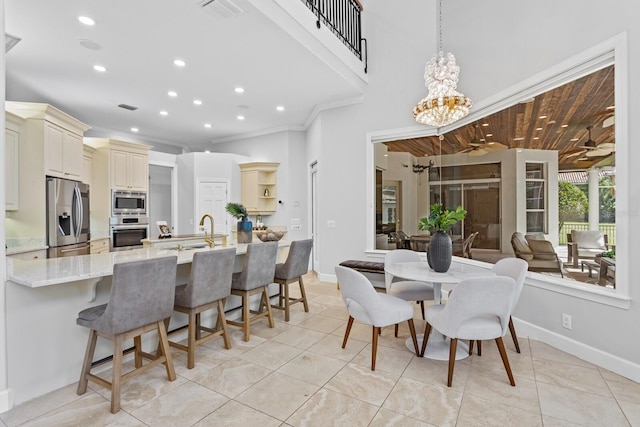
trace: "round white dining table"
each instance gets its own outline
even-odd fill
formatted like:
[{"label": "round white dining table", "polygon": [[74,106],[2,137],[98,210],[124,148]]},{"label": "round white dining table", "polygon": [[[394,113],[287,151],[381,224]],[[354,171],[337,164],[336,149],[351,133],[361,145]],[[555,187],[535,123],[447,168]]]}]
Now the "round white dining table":
[{"label": "round white dining table", "polygon": [[[491,270],[485,268],[456,262],[452,262],[448,272],[440,273],[433,271],[426,262],[404,262],[385,265],[385,272],[402,279],[432,283],[434,291],[434,304],[440,304],[442,289],[449,291],[453,289],[461,280],[477,277],[496,276]],[[449,343],[438,331],[432,329],[424,356],[431,359],[444,360],[449,360]],[[459,341],[457,347],[456,360],[468,357],[468,345]],[[413,351],[413,343],[410,337],[406,342],[407,347]],[[417,334],[419,347],[422,345],[423,334]]]}]

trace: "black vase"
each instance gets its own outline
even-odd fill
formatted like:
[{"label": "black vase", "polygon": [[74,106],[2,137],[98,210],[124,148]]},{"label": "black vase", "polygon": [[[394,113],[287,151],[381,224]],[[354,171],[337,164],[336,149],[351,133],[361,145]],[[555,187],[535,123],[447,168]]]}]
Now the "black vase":
[{"label": "black vase", "polygon": [[450,237],[446,232],[439,230],[432,235],[429,244],[427,254],[427,259],[432,269],[437,272],[445,272],[449,269],[452,259],[452,242]]},{"label": "black vase", "polygon": [[237,222],[237,243],[252,243],[252,235],[253,237],[252,228],[252,222],[245,218],[242,220]]}]

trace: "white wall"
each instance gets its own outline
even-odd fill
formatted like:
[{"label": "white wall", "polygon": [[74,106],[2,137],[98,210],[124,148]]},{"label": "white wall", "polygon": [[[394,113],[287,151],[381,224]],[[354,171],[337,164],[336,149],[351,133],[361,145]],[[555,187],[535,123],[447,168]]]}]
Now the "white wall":
[{"label": "white wall", "polygon": [[[266,225],[287,226],[287,240],[296,240],[310,236],[310,231],[306,222],[308,215],[308,204],[307,200],[309,164],[306,155],[306,140],[305,133],[300,131],[281,131],[227,142],[214,144],[212,150],[218,153],[237,153],[248,157],[247,162],[279,162],[277,177],[277,197],[279,201],[275,214],[263,216],[263,221]],[[296,231],[290,229],[291,221],[298,219],[303,229]]]},{"label": "white wall", "polygon": [[228,182],[228,192],[230,201],[240,200],[241,194],[241,184],[239,164],[250,161],[246,156],[221,153],[199,153],[187,153],[176,156],[176,163],[178,167],[178,210],[177,233],[188,234],[195,232],[194,224],[200,219],[195,217],[196,181],[203,179],[218,180]]}]

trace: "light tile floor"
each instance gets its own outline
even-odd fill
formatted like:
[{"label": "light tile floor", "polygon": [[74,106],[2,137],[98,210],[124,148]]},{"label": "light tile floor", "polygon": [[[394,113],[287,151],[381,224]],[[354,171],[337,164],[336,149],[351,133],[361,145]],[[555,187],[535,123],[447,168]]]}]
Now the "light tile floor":
[{"label": "light tile floor", "polygon": [[[275,310],[276,328],[270,329],[264,319],[253,325],[250,343],[243,343],[239,328],[233,328],[233,349],[225,350],[221,339],[215,339],[198,348],[195,369],[186,369],[186,354],[172,348],[178,379],[172,383],[167,380],[164,369],[157,367],[125,384],[122,391],[122,410],[116,414],[109,413],[109,392],[93,383],[84,396],[76,396],[74,384],[18,406],[0,416],[5,426],[383,426],[615,426],[640,425],[640,384],[634,382],[539,342],[520,338],[522,353],[518,355],[509,336],[505,340],[517,386],[510,387],[494,342],[484,342],[482,358],[476,355],[457,362],[452,388],[446,387],[447,362],[418,358],[403,345],[409,334],[405,323],[400,329],[401,338],[393,338],[393,327],[384,329],[379,344],[376,372],[370,370],[371,330],[369,326],[354,324],[346,350],[340,347],[348,314],[335,284],[322,283],[309,274],[305,279],[311,312],[305,314],[301,304],[297,304],[289,322],[284,322],[282,311]],[[425,328],[416,304],[416,326],[420,332]]]}]

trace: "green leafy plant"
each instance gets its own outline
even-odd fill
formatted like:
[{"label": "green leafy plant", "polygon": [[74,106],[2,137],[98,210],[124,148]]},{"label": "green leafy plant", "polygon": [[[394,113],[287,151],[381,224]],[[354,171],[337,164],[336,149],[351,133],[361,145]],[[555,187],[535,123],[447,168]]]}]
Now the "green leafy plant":
[{"label": "green leafy plant", "polygon": [[600,254],[603,257],[611,258],[615,258],[615,251],[607,251]]},{"label": "green leafy plant", "polygon": [[248,217],[248,214],[246,209],[242,204],[238,203],[233,203],[231,202],[226,205],[225,209],[227,213],[240,220],[243,220]]},{"label": "green leafy plant", "polygon": [[430,206],[430,213],[428,217],[423,217],[419,219],[418,227],[420,230],[437,231],[446,231],[448,230],[459,221],[462,221],[468,212],[459,206],[454,210],[445,208],[440,204],[434,204]]}]

